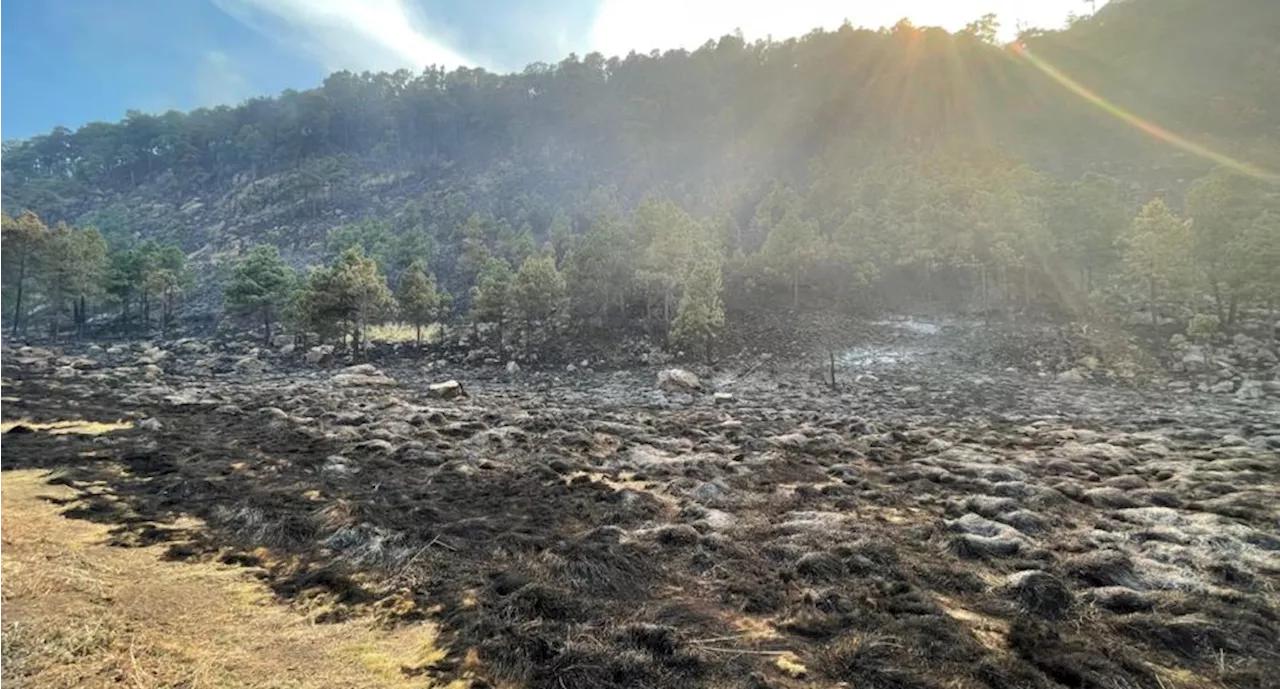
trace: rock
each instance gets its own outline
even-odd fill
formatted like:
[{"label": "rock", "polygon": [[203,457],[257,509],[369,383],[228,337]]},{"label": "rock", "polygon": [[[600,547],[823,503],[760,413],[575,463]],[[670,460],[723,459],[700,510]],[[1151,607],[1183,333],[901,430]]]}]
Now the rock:
[{"label": "rock", "polygon": [[254,375],[264,373],[268,367],[265,362],[255,357],[247,356],[239,359],[233,364],[233,368],[236,373],[240,375]]},{"label": "rock", "polygon": [[1208,360],[1202,347],[1198,346],[1190,346],[1180,361],[1184,369],[1188,372],[1194,372],[1202,370],[1208,366]]},{"label": "rock", "polygon": [[1235,398],[1242,400],[1255,400],[1260,399],[1266,395],[1262,381],[1252,380],[1246,380],[1241,383],[1240,387],[1235,393]]},{"label": "rock", "polygon": [[1174,333],[1170,339],[1170,345],[1174,347],[1178,347],[1186,345],[1188,342],[1187,336],[1181,333]]},{"label": "rock", "polygon": [[725,405],[733,403],[735,399],[733,394],[725,392],[718,392],[713,394],[713,402],[717,405]]},{"label": "rock", "polygon": [[570,373],[577,371],[577,367],[574,363],[570,363],[566,365],[566,369],[565,370]]},{"label": "rock", "polygon": [[445,382],[435,383],[428,386],[428,395],[433,398],[440,399],[452,399],[464,396],[466,395],[465,390],[460,382],[456,380],[450,380]]},{"label": "rock", "polygon": [[163,374],[163,370],[158,366],[154,364],[148,364],[142,367],[142,371],[145,378],[153,380],[160,378]]},{"label": "rock", "polygon": [[1091,355],[1087,355],[1080,360],[1080,365],[1090,371],[1095,371],[1099,369],[1101,365],[1100,360],[1096,357]]},{"label": "rock", "polygon": [[294,339],[293,335],[286,333],[274,335],[271,340],[271,345],[278,349],[293,344]]},{"label": "rock", "polygon": [[158,431],[162,429],[163,425],[159,420],[149,417],[138,422],[136,427],[142,430],[151,431]]},{"label": "rock", "polygon": [[179,351],[189,354],[202,354],[209,352],[209,347],[203,342],[196,340],[183,340],[178,345]]},{"label": "rock", "polygon": [[1065,383],[1083,383],[1086,379],[1085,374],[1078,368],[1073,368],[1059,373],[1056,378],[1058,382]]},{"label": "rock", "polygon": [[579,367],[584,369],[589,368],[590,362],[588,359],[584,359],[579,362]]},{"label": "rock", "polygon": [[934,453],[938,453],[943,452],[951,448],[953,444],[940,438],[934,438],[929,440],[925,447],[926,451]]},{"label": "rock", "polygon": [[333,345],[319,345],[310,348],[304,356],[304,361],[309,364],[316,365],[328,363],[332,358],[334,349]]},{"label": "rock", "polygon": [[356,373],[342,373],[336,374],[329,379],[332,384],[343,387],[393,387],[397,385],[397,380],[376,371],[372,374]]},{"label": "rock", "polygon": [[690,371],[676,368],[659,371],[657,379],[657,385],[660,390],[675,392],[685,392],[689,393],[702,390],[702,385],[698,377]]},{"label": "rock", "polygon": [[292,343],[289,343],[279,348],[279,353],[283,355],[287,355],[291,354],[295,351],[296,345]]},{"label": "rock", "polygon": [[1228,394],[1233,392],[1235,388],[1235,382],[1232,380],[1224,380],[1209,386],[1208,391],[1209,392],[1217,394]]},{"label": "rock", "polygon": [[520,368],[519,364],[515,361],[511,359],[506,365],[505,369],[507,373],[512,375],[520,373]]},{"label": "rock", "polygon": [[856,375],[855,379],[855,383],[862,384],[878,383],[881,380],[873,374],[867,373]]},{"label": "rock", "polygon": [[56,378],[63,379],[75,377],[79,375],[79,371],[73,366],[68,365],[66,366],[61,366],[54,370],[53,375]]},{"label": "rock", "polygon": [[346,374],[367,375],[380,375],[381,373],[373,364],[367,363],[345,367],[340,373]]}]

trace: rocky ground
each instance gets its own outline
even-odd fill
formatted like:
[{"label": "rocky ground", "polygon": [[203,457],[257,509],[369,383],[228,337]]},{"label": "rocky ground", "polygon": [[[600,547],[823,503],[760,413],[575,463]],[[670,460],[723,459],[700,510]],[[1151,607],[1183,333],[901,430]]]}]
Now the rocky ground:
[{"label": "rocky ground", "polygon": [[[837,388],[825,384],[831,361],[821,353],[795,357],[743,354],[693,380],[646,367],[598,371],[590,360],[551,372],[387,357],[350,369],[319,352],[183,343],[53,351],[30,348],[5,352],[4,418],[24,421],[4,435],[5,466],[58,468],[58,481],[91,495],[91,504],[70,515],[110,522],[120,545],[171,541],[174,559],[218,558],[258,569],[282,599],[313,611],[318,623],[369,614],[390,624],[441,623],[451,650],[448,660],[402,670],[427,681],[465,678],[475,686],[582,687],[728,686],[975,687],[1280,687],[1280,396],[1266,356],[1232,366],[1232,391],[1202,392],[1163,355],[1146,355],[1120,339],[1083,334],[1084,351],[1061,332],[1003,331],[965,323],[898,321],[871,324],[856,341],[834,348]],[[133,428],[92,437],[40,432],[37,423],[71,419],[131,420]],[[449,377],[461,381],[464,397],[432,386]],[[179,515],[201,518],[198,531],[173,525]]]}]

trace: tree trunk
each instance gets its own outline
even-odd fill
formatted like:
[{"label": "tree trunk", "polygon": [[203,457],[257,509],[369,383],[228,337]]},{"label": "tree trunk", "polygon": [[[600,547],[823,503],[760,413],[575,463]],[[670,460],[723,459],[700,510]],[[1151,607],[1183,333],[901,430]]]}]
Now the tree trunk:
[{"label": "tree trunk", "polygon": [[420,350],[422,343],[422,325],[419,321],[419,323],[415,323],[416,332],[415,333],[416,345]]},{"label": "tree trunk", "polygon": [[22,314],[22,303],[24,290],[27,255],[25,251],[23,251],[19,264],[14,313],[11,331],[11,336],[16,336],[18,331],[19,324]]},{"label": "tree trunk", "polygon": [[829,349],[829,360],[830,382],[831,387],[834,391],[837,387],[836,382],[836,370],[835,365],[834,350]]},{"label": "tree trunk", "polygon": [[1216,279],[1211,281],[1212,292],[1215,301],[1215,305],[1220,324],[1224,326],[1228,323],[1224,306],[1224,302],[1222,297],[1220,284]]},{"label": "tree trunk", "polygon": [[983,316],[989,323],[989,295],[988,272],[987,267],[984,263],[981,267],[981,298]]},{"label": "tree trunk", "polygon": [[1234,327],[1237,318],[1239,302],[1238,294],[1233,292],[1229,300],[1227,316],[1224,326],[1224,330],[1229,331]]},{"label": "tree trunk", "polygon": [[1156,281],[1152,277],[1149,281],[1150,299],[1151,319],[1153,327],[1158,326],[1157,293]]}]

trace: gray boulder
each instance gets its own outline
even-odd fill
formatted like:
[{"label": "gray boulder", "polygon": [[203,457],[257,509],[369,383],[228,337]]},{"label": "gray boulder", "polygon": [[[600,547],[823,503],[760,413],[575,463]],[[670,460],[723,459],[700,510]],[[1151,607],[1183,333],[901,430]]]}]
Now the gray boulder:
[{"label": "gray boulder", "polygon": [[673,368],[660,371],[657,377],[657,385],[659,389],[671,392],[683,392],[690,393],[702,390],[702,383],[694,373],[683,369]]},{"label": "gray boulder", "polygon": [[332,360],[333,353],[334,349],[333,345],[319,345],[310,348],[304,356],[305,363],[314,365],[327,363]]},{"label": "gray boulder", "polygon": [[433,398],[440,399],[452,399],[465,396],[465,390],[460,382],[456,380],[446,381],[432,384],[428,386],[428,395]]}]

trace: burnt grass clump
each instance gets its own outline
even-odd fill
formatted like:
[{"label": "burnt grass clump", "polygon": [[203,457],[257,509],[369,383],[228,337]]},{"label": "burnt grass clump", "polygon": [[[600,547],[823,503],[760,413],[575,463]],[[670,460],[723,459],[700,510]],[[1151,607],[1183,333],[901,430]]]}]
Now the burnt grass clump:
[{"label": "burnt grass clump", "polygon": [[400,383],[392,389],[337,387],[313,372],[260,380],[192,373],[125,385],[82,378],[61,381],[6,364],[6,420],[155,419],[155,423],[95,436],[55,435],[24,426],[4,436],[5,468],[39,467],[83,493],[66,515],[110,524],[119,546],[170,543],[167,558],[214,560],[255,569],[283,602],[316,611],[317,623],[371,614],[389,624],[436,623],[451,654],[443,663],[404,671],[481,686],[552,688],[846,685],[876,689],[1269,687],[1280,664],[1280,540],[1275,527],[1280,461],[1263,436],[1280,437],[1270,409],[1186,407],[1127,387],[1084,392],[1014,375],[969,384],[947,365],[836,391],[774,370],[735,380],[733,405],[652,389],[648,373],[591,374],[578,380],[478,378],[461,401],[428,400],[428,379],[409,367],[388,370]]}]

